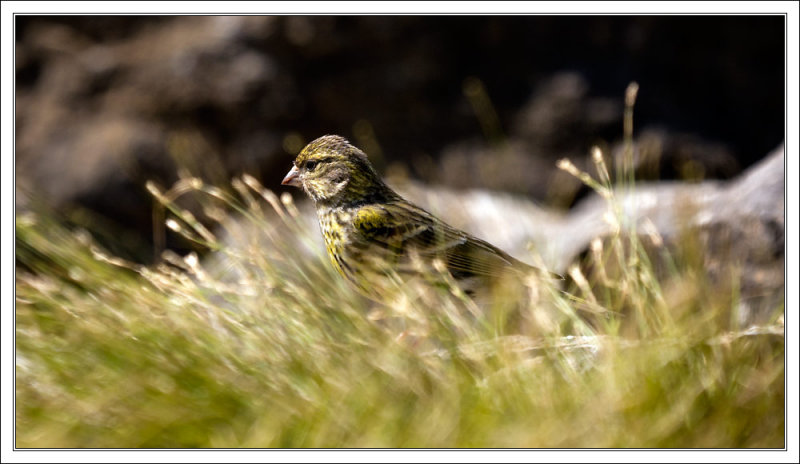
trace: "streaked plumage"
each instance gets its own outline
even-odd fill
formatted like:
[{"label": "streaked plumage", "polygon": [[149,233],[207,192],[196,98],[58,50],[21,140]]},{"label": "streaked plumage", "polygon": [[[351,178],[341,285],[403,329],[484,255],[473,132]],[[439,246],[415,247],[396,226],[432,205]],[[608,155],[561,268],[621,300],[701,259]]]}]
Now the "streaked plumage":
[{"label": "streaked plumage", "polygon": [[383,295],[388,284],[387,275],[395,275],[404,280],[421,277],[430,281],[430,275],[436,274],[436,260],[440,262],[467,294],[474,295],[478,289],[490,287],[499,280],[511,276],[519,277],[534,273],[535,269],[521,262],[489,243],[448,225],[423,209],[406,201],[385,184],[371,165],[365,153],[340,136],[327,135],[310,142],[300,153],[282,183],[302,188],[314,201],[328,253],[335,268],[366,295],[378,300]]}]

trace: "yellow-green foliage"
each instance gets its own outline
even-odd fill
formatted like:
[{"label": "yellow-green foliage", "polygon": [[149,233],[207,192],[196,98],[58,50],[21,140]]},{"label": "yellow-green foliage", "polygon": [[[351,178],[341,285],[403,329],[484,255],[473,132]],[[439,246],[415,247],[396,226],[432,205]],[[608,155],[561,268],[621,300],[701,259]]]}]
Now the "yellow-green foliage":
[{"label": "yellow-green foliage", "polygon": [[[674,312],[657,281],[641,245],[621,234],[608,240],[597,256],[613,256],[624,264],[614,276],[583,284],[581,271],[573,269],[578,289],[566,295],[550,288],[556,306],[593,317],[593,328],[578,335],[503,336],[478,324],[462,324],[449,312],[453,298],[448,294],[426,295],[439,303],[424,308],[399,301],[382,307],[366,301],[344,283],[311,238],[317,231],[299,223],[297,210],[248,178],[234,183],[237,197],[188,179],[167,193],[153,192],[174,212],[168,225],[209,246],[227,267],[215,275],[193,255],[183,258],[167,253],[163,264],[147,267],[133,265],[104,254],[85,233],[68,230],[44,215],[28,213],[17,217],[16,328],[16,446],[24,447],[782,447],[784,443],[784,345],[782,317],[772,325],[732,330],[728,319],[715,317],[737,303],[729,294],[703,311]],[[227,226],[225,243],[174,204],[175,196],[192,191],[206,198],[206,213]],[[245,236],[221,211],[225,204],[260,233]],[[678,281],[700,270],[679,265],[672,278]],[[700,289],[695,298],[714,299]]]}]

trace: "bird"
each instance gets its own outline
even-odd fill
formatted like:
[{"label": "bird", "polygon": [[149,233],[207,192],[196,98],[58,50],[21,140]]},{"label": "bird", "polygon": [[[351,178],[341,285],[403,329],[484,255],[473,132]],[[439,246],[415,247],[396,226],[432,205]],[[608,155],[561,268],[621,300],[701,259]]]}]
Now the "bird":
[{"label": "bird", "polygon": [[469,298],[482,299],[504,293],[507,287],[501,284],[510,279],[520,282],[529,276],[543,273],[539,269],[522,262],[488,242],[449,225],[426,210],[406,200],[384,182],[370,162],[366,154],[343,137],[336,135],[325,135],[312,141],[301,150],[281,183],[302,189],[314,203],[325,246],[333,267],[361,293],[373,300],[380,301],[386,298],[387,291],[405,286],[410,281],[423,282],[434,287],[447,288],[453,283]]}]

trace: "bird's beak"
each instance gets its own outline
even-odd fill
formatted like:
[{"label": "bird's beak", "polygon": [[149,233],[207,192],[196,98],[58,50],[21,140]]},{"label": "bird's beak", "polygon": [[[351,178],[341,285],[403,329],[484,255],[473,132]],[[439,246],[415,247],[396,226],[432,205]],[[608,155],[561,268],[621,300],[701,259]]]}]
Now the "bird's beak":
[{"label": "bird's beak", "polygon": [[291,170],[287,174],[284,178],[281,183],[283,185],[289,185],[297,187],[302,187],[299,176],[300,173],[296,166],[293,166]]}]

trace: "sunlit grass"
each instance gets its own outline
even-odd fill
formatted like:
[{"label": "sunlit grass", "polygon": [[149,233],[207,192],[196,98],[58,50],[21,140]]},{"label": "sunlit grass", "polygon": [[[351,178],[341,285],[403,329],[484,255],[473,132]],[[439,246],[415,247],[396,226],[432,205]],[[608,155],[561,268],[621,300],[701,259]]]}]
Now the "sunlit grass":
[{"label": "sunlit grass", "polygon": [[[183,258],[168,254],[165,263],[154,267],[135,266],[103,254],[84,233],[69,231],[42,215],[26,214],[17,218],[17,248],[16,309],[16,383],[17,447],[782,447],[784,426],[783,337],[780,324],[735,332],[715,314],[726,308],[710,305],[707,312],[672,312],[639,249],[626,253],[621,236],[611,241],[611,254],[629,265],[613,279],[605,276],[604,295],[595,295],[587,284],[574,295],[555,292],[556,304],[598,309],[594,332],[578,336],[498,336],[477,326],[454,333],[434,307],[403,313],[398,302],[382,310],[353,292],[331,270],[324,255],[299,251],[315,232],[298,223],[293,206],[273,201],[241,208],[260,234],[225,244],[208,231],[200,232],[176,216],[172,228],[183,230],[225,255],[226,272],[214,275],[193,255]],[[424,325],[426,337],[448,341],[434,347],[398,337],[397,326],[371,316],[388,310],[396,320],[410,313],[407,326]]]}]

